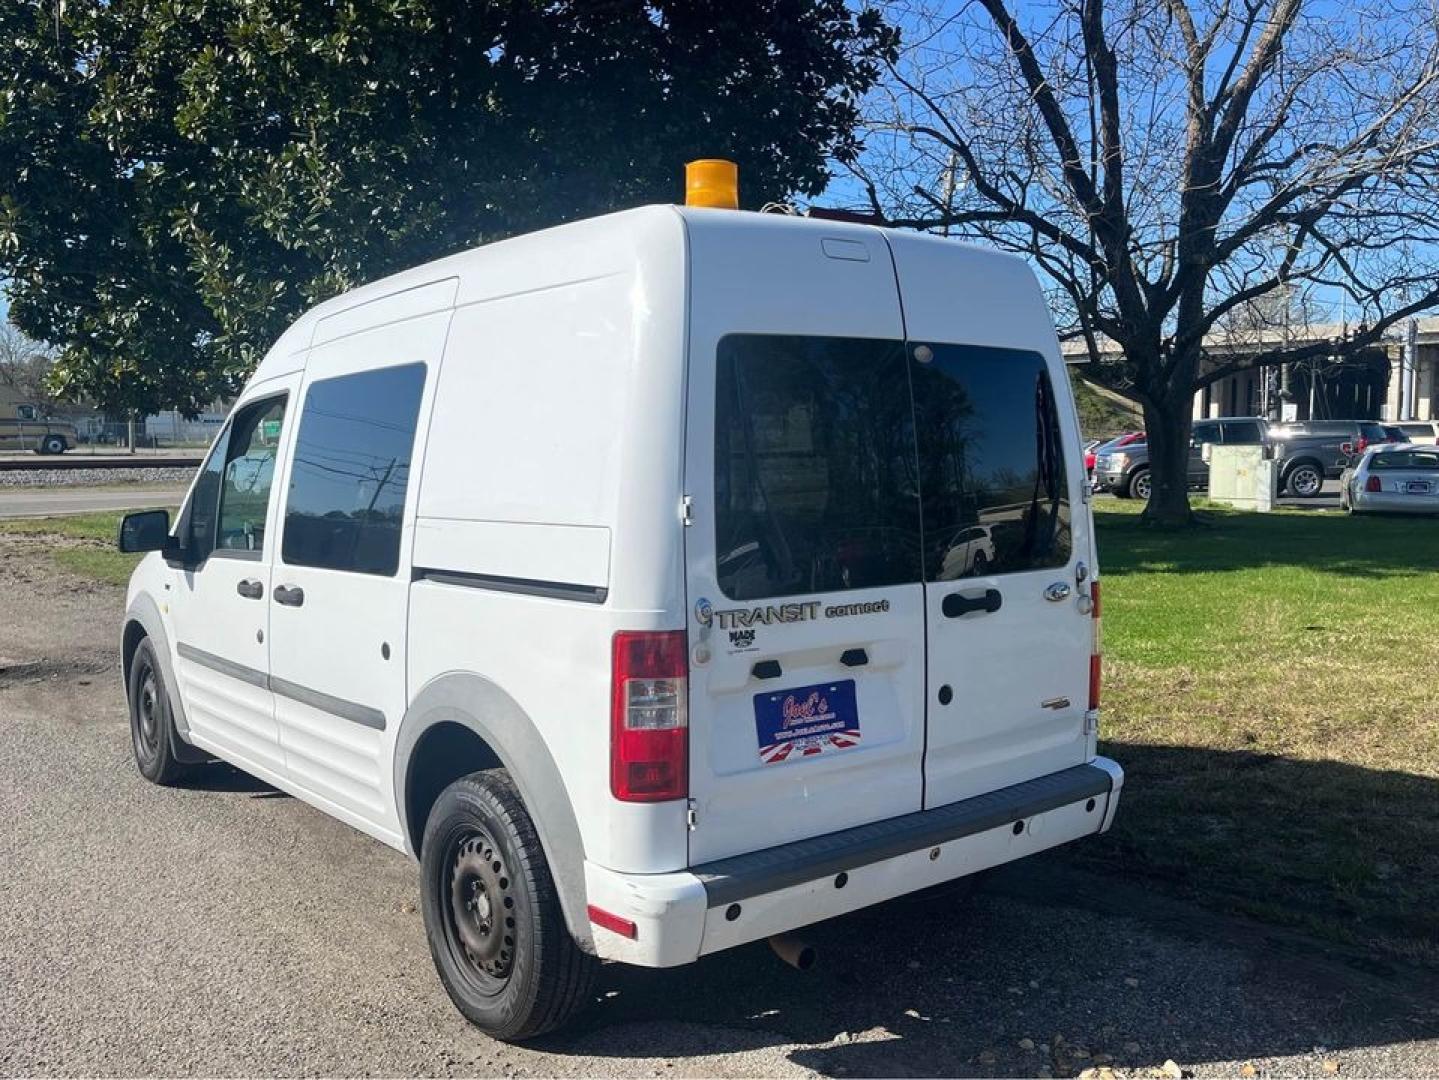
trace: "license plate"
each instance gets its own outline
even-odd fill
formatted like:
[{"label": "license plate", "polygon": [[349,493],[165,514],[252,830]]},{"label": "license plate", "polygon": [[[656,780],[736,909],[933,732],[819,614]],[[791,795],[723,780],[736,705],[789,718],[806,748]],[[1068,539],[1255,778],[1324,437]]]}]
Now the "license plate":
[{"label": "license plate", "polygon": [[1408,481],[1405,488],[1407,493],[1416,494],[1426,494],[1430,492],[1431,488],[1430,482],[1426,481]]},{"label": "license plate", "polygon": [[857,745],[861,738],[856,700],[855,681],[850,679],[760,693],[753,698],[759,758],[763,764],[769,765],[843,751]]}]

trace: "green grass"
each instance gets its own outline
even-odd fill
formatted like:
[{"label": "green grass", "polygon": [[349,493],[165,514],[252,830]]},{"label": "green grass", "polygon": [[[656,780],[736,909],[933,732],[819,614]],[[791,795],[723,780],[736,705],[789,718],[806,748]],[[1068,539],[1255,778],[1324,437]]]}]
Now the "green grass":
[{"label": "green grass", "polygon": [[115,548],[121,513],[99,513],[94,514],[31,519],[0,520],[0,534],[5,534],[55,538],[58,542],[50,547],[49,554],[57,565],[82,577],[121,586],[126,584],[141,556],[121,553]]},{"label": "green grass", "polygon": [[1139,522],[1136,505],[1113,504],[1097,512],[1103,585],[1106,680],[1101,727],[1103,741],[1128,772],[1120,814],[1112,836],[1075,854],[1111,873],[1175,889],[1203,902],[1298,926],[1406,958],[1439,963],[1439,699],[1433,688],[1439,661],[1439,528],[1437,520],[1358,518],[1296,510],[1264,515],[1208,510],[1202,528],[1180,533],[1153,530]]}]

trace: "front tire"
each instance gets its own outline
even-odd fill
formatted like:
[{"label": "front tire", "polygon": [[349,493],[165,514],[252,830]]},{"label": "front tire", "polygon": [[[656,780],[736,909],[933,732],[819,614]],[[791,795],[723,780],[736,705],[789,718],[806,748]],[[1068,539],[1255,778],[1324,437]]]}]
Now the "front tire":
[{"label": "front tire", "polygon": [[1125,488],[1127,496],[1145,501],[1149,499],[1151,491],[1150,469],[1142,468],[1134,471],[1127,479]]},{"label": "front tire", "polygon": [[67,443],[63,437],[56,435],[50,435],[45,438],[42,444],[42,453],[48,455],[57,456],[63,454],[67,448]]},{"label": "front tire", "polygon": [[138,770],[148,781],[163,786],[172,786],[186,779],[192,770],[176,756],[176,739],[171,701],[150,640],[146,637],[139,644],[132,660],[127,689],[133,750]]},{"label": "front tire", "polygon": [[421,859],[423,912],[430,949],[440,979],[456,1008],[472,1023],[496,1039],[517,1043],[557,1029],[587,1003],[599,962],[579,949],[568,930],[553,880],[532,821],[507,773],[493,769],[456,780],[440,794],[426,822]]}]

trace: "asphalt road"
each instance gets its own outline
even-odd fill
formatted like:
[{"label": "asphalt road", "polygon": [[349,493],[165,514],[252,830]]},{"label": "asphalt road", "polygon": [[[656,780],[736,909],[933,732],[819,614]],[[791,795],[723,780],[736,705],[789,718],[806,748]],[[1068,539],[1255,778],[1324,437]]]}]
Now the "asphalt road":
[{"label": "asphalt road", "polygon": [[53,516],[88,513],[122,511],[135,509],[178,505],[185,493],[185,488],[170,486],[135,485],[101,488],[63,487],[29,488],[23,487],[0,487],[0,519]]},{"label": "asphalt road", "polygon": [[1169,1058],[1196,1075],[1325,1075],[1439,1075],[1439,1021],[1431,981],[1346,957],[1312,941],[1156,899],[1150,891],[1083,876],[1052,856],[1006,872],[966,903],[943,897],[892,903],[810,929],[821,960],[809,974],[793,972],[756,944],[668,973],[606,967],[595,1003],[574,1030],[525,1049],[496,1044],[469,1027],[450,1006],[433,974],[417,908],[416,874],[407,859],[232,769],[216,766],[194,787],[162,790],[141,780],[132,765],[116,652],[121,591],[63,576],[32,537],[0,536],[0,572],[6,584],[0,655],[0,1075],[677,1075],[1066,1075],[1113,1060],[1117,1073],[1149,1076]]}]

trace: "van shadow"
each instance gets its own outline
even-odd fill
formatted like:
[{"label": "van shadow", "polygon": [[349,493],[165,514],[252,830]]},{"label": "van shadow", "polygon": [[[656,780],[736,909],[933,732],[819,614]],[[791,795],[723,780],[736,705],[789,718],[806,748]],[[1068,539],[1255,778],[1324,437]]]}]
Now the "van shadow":
[{"label": "van shadow", "polygon": [[[1280,786],[1253,813],[1268,820],[1276,841],[1259,854],[1271,860],[1313,813],[1365,815],[1400,782],[1411,786],[1402,800],[1439,798],[1439,781],[1327,763],[1274,762],[1266,766],[1207,751],[1119,746],[1109,748],[1130,770],[1120,814],[1128,829],[1005,867],[968,900],[944,895],[895,901],[810,927],[801,935],[818,949],[819,961],[807,974],[793,971],[760,942],[706,958],[687,968],[656,972],[608,964],[601,977],[600,1001],[571,1032],[545,1041],[541,1048],[566,1055],[630,1056],[681,1063],[710,1055],[752,1052],[776,1054],[826,1075],[1074,1075],[1088,1067],[1153,1068],[1172,1058],[1183,1065],[1265,1059],[1393,1044],[1439,1033],[1439,1007],[1431,994],[1435,971],[1365,948],[1250,919],[1194,903],[1182,889],[1158,889],[1131,837],[1168,828],[1158,817],[1177,811],[1167,796],[1143,794],[1175,770],[1191,769],[1198,784],[1229,770],[1254,787]],[[1248,882],[1255,896],[1331,904],[1339,917],[1350,881],[1327,895],[1315,887],[1314,852],[1295,846],[1288,865],[1271,866],[1267,879]],[[1411,934],[1437,934],[1433,904],[1421,916],[1405,910],[1410,875],[1428,873],[1428,865],[1401,865],[1373,890],[1390,889],[1396,925],[1408,919]],[[1196,883],[1249,872],[1253,860],[1238,860],[1232,869],[1196,867]],[[1221,843],[1237,855],[1243,835]],[[1101,852],[1087,862],[1085,844]],[[1189,828],[1211,827],[1197,816]]]},{"label": "van shadow", "polygon": [[222,793],[247,794],[254,799],[290,799],[290,795],[268,783],[223,761],[214,761],[195,767],[182,785],[189,790]]},{"label": "van shadow", "polygon": [[1261,514],[1202,507],[1196,511],[1197,527],[1175,531],[1154,528],[1142,522],[1137,514],[1113,512],[1095,508],[1102,567],[1108,575],[1136,572],[1201,573],[1273,567],[1297,567],[1350,578],[1404,577],[1434,572],[1439,566],[1439,518],[1421,517],[1295,513]]}]

